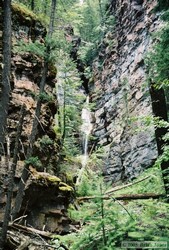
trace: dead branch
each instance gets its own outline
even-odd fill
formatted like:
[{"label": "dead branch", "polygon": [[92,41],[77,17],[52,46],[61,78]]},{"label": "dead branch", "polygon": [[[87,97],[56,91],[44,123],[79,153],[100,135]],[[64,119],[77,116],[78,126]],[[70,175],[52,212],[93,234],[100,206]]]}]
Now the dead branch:
[{"label": "dead branch", "polygon": [[109,194],[113,192],[119,191],[120,190],[131,186],[141,182],[151,177],[152,176],[147,176],[142,179],[137,181],[136,181],[132,183],[127,184],[122,186],[118,186],[105,192],[105,194]]},{"label": "dead branch", "polygon": [[12,222],[13,225],[15,222],[27,217],[27,215],[23,215],[23,216],[17,218],[13,221]]},{"label": "dead branch", "polygon": [[52,233],[50,232],[42,231],[34,228],[28,227],[14,223],[10,223],[9,226],[12,228],[24,231],[25,232],[32,234],[37,234],[43,237],[50,239],[52,238]]},{"label": "dead branch", "polygon": [[29,245],[30,245],[31,241],[29,237],[25,237],[25,238],[24,242],[15,250],[26,250]]}]

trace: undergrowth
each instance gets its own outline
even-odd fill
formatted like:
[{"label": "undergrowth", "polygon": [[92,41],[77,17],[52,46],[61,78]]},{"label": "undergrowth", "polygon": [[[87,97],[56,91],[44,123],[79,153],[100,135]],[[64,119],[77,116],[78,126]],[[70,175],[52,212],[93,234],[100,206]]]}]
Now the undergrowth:
[{"label": "undergrowth", "polygon": [[[147,169],[138,179],[133,181],[133,183],[139,180],[144,180],[127,188],[122,189],[117,192],[112,193],[109,199],[102,199],[105,193],[113,187],[103,184],[103,179],[93,174],[93,178],[90,177],[90,181],[87,181],[87,175],[84,183],[83,181],[84,188],[80,187],[83,192],[77,195],[84,195],[84,189],[90,191],[85,193],[85,196],[91,196],[96,197],[85,201],[81,201],[76,204],[76,210],[73,205],[69,210],[69,214],[73,221],[79,223],[81,229],[76,232],[63,236],[56,236],[56,238],[71,250],[81,250],[85,249],[92,250],[113,250],[124,249],[121,244],[125,241],[164,241],[169,243],[169,204],[165,202],[162,198],[160,199],[137,200],[131,201],[127,200],[123,201],[119,201],[114,198],[117,195],[123,194],[154,193],[163,194],[164,190],[163,183],[161,178],[159,166],[155,166],[155,167]],[[150,178],[144,179],[148,176]]]}]

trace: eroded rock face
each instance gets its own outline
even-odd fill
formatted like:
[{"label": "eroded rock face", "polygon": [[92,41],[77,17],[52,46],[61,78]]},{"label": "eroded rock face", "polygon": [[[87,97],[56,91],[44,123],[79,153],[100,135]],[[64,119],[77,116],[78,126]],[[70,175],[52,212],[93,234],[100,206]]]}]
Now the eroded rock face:
[{"label": "eroded rock face", "polygon": [[[44,37],[46,34],[46,30],[41,23],[32,16],[27,16],[27,13],[22,13],[18,6],[14,4],[12,15],[13,23],[12,38],[13,44],[11,83],[11,92],[10,105],[8,119],[8,130],[10,142],[11,156],[13,156],[13,151],[16,133],[17,124],[19,119],[21,106],[25,103],[26,109],[26,114],[24,120],[22,136],[20,142],[20,151],[19,158],[22,162],[25,158],[32,128],[32,123],[34,118],[36,105],[39,92],[39,88],[43,69],[43,58],[33,53],[24,52],[24,50],[20,53],[15,52],[19,40],[27,44],[33,41],[43,44],[44,42]],[[46,135],[54,142],[55,136],[56,136],[53,130],[54,119],[57,109],[57,102],[55,94],[56,70],[52,65],[49,68],[46,84],[45,91],[50,100],[44,101],[42,105],[38,128],[37,137],[41,139]],[[41,158],[45,166],[45,161],[43,158],[47,157],[47,152],[37,152],[41,149],[36,145],[34,153]],[[57,157],[57,147],[53,147],[51,151],[55,152]]]},{"label": "eroded rock face", "polygon": [[22,208],[19,215],[26,213],[28,217],[24,218],[26,224],[30,225],[39,230],[53,232],[60,234],[64,234],[70,232],[70,223],[71,221],[67,213],[67,209],[73,197],[73,188],[61,181],[61,179],[55,176],[53,176],[47,173],[42,172],[38,172],[34,169],[30,168],[31,175],[30,176],[25,189],[25,195],[23,201]]},{"label": "eroded rock face", "polygon": [[151,47],[151,33],[155,31],[159,24],[158,18],[153,10],[156,5],[156,0],[145,1],[137,0],[127,1],[129,0],[112,0],[110,8],[111,14],[115,16],[116,23],[114,29],[107,34],[101,46],[102,50],[99,55],[99,59],[94,63],[95,81],[92,96],[92,101],[97,103],[95,114],[96,121],[94,131],[94,135],[99,145],[103,146],[106,152],[106,159],[104,169],[104,173],[107,180],[114,182],[132,178],[136,176],[144,169],[151,165],[157,157],[157,152],[153,128],[143,126],[143,120],[138,117],[146,117],[152,114],[152,110],[148,86],[146,79],[146,70],[144,61],[146,54]]},{"label": "eroded rock face", "polygon": [[[56,69],[54,65],[49,65],[48,75],[46,80],[45,93],[47,99],[43,99],[36,140],[33,150],[33,156],[37,156],[42,163],[40,171],[44,171],[49,173],[42,173],[36,178],[38,172],[35,170],[35,175],[30,171],[30,176],[25,189],[25,193],[20,213],[21,217],[25,212],[27,215],[27,221],[26,223],[40,230],[46,230],[51,232],[64,233],[69,231],[70,220],[66,214],[67,208],[71,198],[72,188],[67,185],[54,175],[57,174],[57,163],[60,146],[53,128],[54,124],[54,117],[57,111],[57,102],[55,94],[56,73]],[[10,104],[8,116],[8,149],[10,152],[9,159],[9,164],[7,164],[7,159],[3,156],[1,157],[0,180],[0,221],[3,221],[4,211],[6,203],[6,195],[9,182],[9,167],[13,159],[13,153],[21,106],[24,104],[26,108],[26,112],[24,120],[22,135],[20,139],[20,147],[18,155],[18,160],[15,178],[14,192],[12,204],[14,204],[14,200],[18,190],[18,186],[23,168],[31,133],[39,89],[43,68],[43,58],[33,53],[24,52],[20,53],[15,52],[14,48],[17,44],[18,40],[22,40],[27,44],[35,40],[40,44],[44,43],[44,37],[46,34],[46,30],[40,22],[32,16],[22,12],[18,5],[14,3],[12,13],[13,22],[12,39],[13,49],[11,67],[11,89]],[[48,175],[49,180],[45,179]]]}]

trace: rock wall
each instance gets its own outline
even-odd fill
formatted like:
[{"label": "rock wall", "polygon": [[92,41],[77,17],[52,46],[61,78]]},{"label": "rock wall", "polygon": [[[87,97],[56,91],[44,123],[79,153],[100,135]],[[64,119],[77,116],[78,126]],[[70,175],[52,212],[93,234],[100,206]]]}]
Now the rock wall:
[{"label": "rock wall", "polygon": [[104,148],[106,154],[105,158],[104,173],[106,180],[114,182],[121,180],[130,179],[135,177],[142,171],[153,163],[157,156],[156,144],[154,134],[154,129],[149,127],[145,127],[141,118],[146,118],[152,114],[152,109],[148,85],[146,79],[145,56],[152,44],[151,37],[151,33],[155,31],[159,24],[158,16],[152,11],[156,5],[156,0],[145,1],[141,0],[112,0],[109,10],[111,14],[115,16],[115,28],[107,33],[100,47],[99,57],[94,64],[94,84],[92,92],[91,100],[96,103],[95,118],[96,120],[93,134],[96,138],[97,144]]},{"label": "rock wall", "polygon": [[[10,103],[8,115],[7,138],[8,144],[4,151],[4,156],[1,156],[0,163],[0,222],[3,222],[4,211],[7,197],[6,197],[9,181],[10,166],[12,162],[15,141],[21,106],[24,104],[26,108],[26,112],[24,120],[22,135],[20,139],[20,145],[14,185],[12,206],[13,206],[23,168],[32,128],[32,123],[35,115],[35,111],[43,67],[43,58],[34,53],[22,51],[22,53],[17,53],[18,41],[22,41],[26,44],[35,41],[40,44],[44,44],[44,38],[46,34],[46,29],[32,12],[24,9],[19,5],[14,3],[12,6],[12,44],[13,48],[12,52],[11,71],[11,90]],[[57,100],[55,95],[56,69],[54,65],[49,65],[48,75],[47,75],[45,91],[47,100],[43,100],[39,122],[36,141],[34,145],[33,156],[37,156],[40,160],[42,164],[39,170],[46,172],[39,172],[31,166],[29,179],[26,184],[22,205],[19,215],[21,216],[26,213],[25,225],[30,225],[40,230],[46,230],[51,232],[66,233],[70,230],[70,220],[67,214],[67,209],[72,197],[72,193],[73,189],[56,176],[57,170],[58,157],[60,148],[59,143],[53,128],[54,124],[54,117],[57,111]],[[1,25],[0,39],[3,32]]]},{"label": "rock wall", "polygon": [[[10,103],[8,115],[8,137],[10,148],[10,156],[13,157],[13,152],[17,128],[17,126],[19,119],[21,106],[25,103],[26,109],[24,120],[22,135],[20,141],[19,162],[18,167],[20,171],[23,166],[32,128],[32,124],[34,117],[38,94],[39,94],[39,87],[41,79],[43,67],[43,58],[39,57],[33,52],[25,52],[20,48],[22,52],[18,54],[18,41],[27,44],[35,41],[40,44],[44,44],[44,38],[46,34],[46,29],[33,13],[24,9],[17,4],[12,4],[12,45],[11,78],[11,90]],[[43,102],[42,107],[40,120],[38,128],[37,139],[41,139],[47,136],[54,141],[56,136],[53,129],[54,121],[54,116],[57,110],[57,102],[55,94],[56,70],[52,64],[49,69],[46,82],[45,93],[51,99]],[[43,168],[46,168],[45,161],[49,152],[46,146],[46,151],[40,152],[39,140],[36,142],[34,153],[40,158],[43,163]],[[56,155],[56,160],[57,160],[58,148],[53,144],[53,149],[50,144],[50,150]],[[5,164],[3,168],[6,171]]]}]

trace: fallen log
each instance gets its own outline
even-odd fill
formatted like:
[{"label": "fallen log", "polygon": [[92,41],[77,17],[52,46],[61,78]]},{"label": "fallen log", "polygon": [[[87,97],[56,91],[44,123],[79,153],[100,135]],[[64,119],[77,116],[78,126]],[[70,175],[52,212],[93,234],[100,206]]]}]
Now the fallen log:
[{"label": "fallen log", "polygon": [[129,200],[146,199],[158,199],[166,196],[165,195],[165,194],[146,193],[142,193],[144,194],[125,194],[112,196],[112,195],[95,196],[89,196],[79,197],[78,196],[77,201],[82,202],[80,201],[85,201],[95,199],[102,199],[107,200],[111,199],[118,200]]},{"label": "fallen log", "polygon": [[141,194],[124,194],[117,196],[111,197],[114,198],[116,200],[129,200],[144,199],[158,199],[162,197],[165,197],[165,194],[161,194],[149,193],[145,193]]},{"label": "fallen log", "polygon": [[30,227],[25,226],[14,223],[10,223],[9,226],[11,228],[18,229],[28,233],[34,234],[38,235],[37,234],[41,236],[46,238],[51,239],[53,234],[51,232],[43,231]]}]

